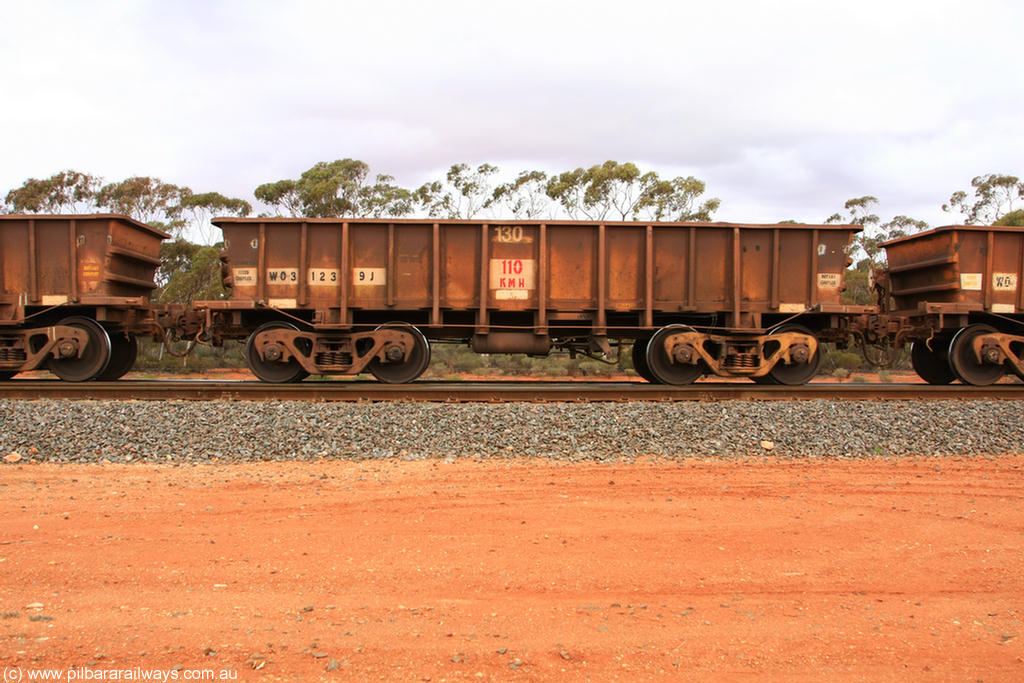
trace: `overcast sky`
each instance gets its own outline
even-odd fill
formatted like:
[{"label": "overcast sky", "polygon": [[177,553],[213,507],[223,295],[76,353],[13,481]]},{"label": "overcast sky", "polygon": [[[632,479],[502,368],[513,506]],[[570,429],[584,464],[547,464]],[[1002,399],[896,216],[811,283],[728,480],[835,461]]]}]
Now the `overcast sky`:
[{"label": "overcast sky", "polygon": [[919,0],[672,2],[528,2],[360,2],[295,0],[67,2],[0,0],[2,74],[0,192],[66,168],[89,172],[111,181],[138,174],[249,199],[257,184],[297,176],[318,161],[354,157],[410,188],[440,176],[454,162],[491,162],[509,173],[529,168],[555,172],[610,160],[633,161],[664,176],[696,175],[722,203],[716,219],[736,221],[823,220],[851,197],[875,194],[883,220],[902,213],[937,225],[956,221],[938,208],[956,189],[968,189],[972,176],[993,172],[1024,176],[1024,2]]}]

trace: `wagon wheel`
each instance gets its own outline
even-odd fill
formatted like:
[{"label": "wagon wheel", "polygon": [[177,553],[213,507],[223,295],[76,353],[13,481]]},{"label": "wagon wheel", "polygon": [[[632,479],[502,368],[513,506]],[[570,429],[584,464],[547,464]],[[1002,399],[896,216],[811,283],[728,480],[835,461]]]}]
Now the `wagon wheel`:
[{"label": "wagon wheel", "polygon": [[413,338],[413,346],[408,352],[404,360],[392,362],[383,362],[377,357],[368,364],[367,368],[378,380],[386,383],[399,384],[411,382],[420,376],[426,369],[430,363],[431,353],[429,342],[419,329],[409,324],[400,322],[391,322],[377,327],[376,330],[389,329],[399,330],[407,333]]},{"label": "wagon wheel", "polygon": [[[768,384],[772,383],[791,386],[796,386],[805,384],[816,375],[821,361],[820,346],[806,363],[796,363],[786,364],[782,362],[778,363],[767,373],[766,377],[771,378],[766,382],[761,382]],[[796,332],[814,336],[810,330],[800,325],[790,324],[780,326],[770,331],[770,335],[784,332]]]},{"label": "wagon wheel", "polygon": [[992,384],[999,380],[1005,373],[1005,369],[1002,365],[980,362],[976,358],[972,348],[973,339],[988,334],[996,334],[996,330],[990,326],[981,324],[974,324],[961,329],[952,338],[949,349],[949,364],[952,370],[963,383],[979,386],[984,386]]},{"label": "wagon wheel", "polygon": [[101,381],[113,381],[121,378],[133,368],[138,352],[138,343],[135,335],[126,334],[116,334],[111,337],[111,357],[107,368],[95,378]]},{"label": "wagon wheel", "polygon": [[88,336],[88,342],[79,357],[70,352],[67,357],[49,358],[46,366],[63,381],[78,382],[91,380],[101,375],[109,365],[112,353],[111,340],[106,330],[93,319],[82,316],[73,316],[61,320],[57,325],[74,327],[84,330]]},{"label": "wagon wheel", "polygon": [[929,343],[923,340],[913,342],[910,355],[912,367],[918,375],[928,383],[934,385],[946,385],[951,383],[955,380],[956,376],[950,366],[949,352],[950,348],[950,338],[946,336],[937,336],[930,339],[931,349],[927,348]]},{"label": "wagon wheel", "polygon": [[632,358],[634,369],[640,377],[648,382],[656,384],[660,383],[654,375],[652,374],[648,365],[646,356],[647,350],[648,340],[644,339],[636,339],[632,346]]},{"label": "wagon wheel", "polygon": [[[286,383],[297,382],[307,377],[308,373],[297,360],[293,357],[286,362],[273,361],[262,358],[254,343],[256,337],[263,332],[275,329],[283,329],[298,330],[297,326],[285,321],[272,321],[263,324],[250,335],[245,344],[243,354],[249,369],[262,381],[272,383]],[[297,344],[305,351],[311,351],[306,340],[297,340]]]},{"label": "wagon wheel", "polygon": [[647,342],[645,357],[648,369],[651,375],[660,383],[672,385],[684,385],[692,383],[708,370],[703,360],[694,364],[675,362],[671,359],[665,349],[663,342],[667,336],[681,332],[690,332],[694,329],[684,325],[674,324],[662,328]]}]

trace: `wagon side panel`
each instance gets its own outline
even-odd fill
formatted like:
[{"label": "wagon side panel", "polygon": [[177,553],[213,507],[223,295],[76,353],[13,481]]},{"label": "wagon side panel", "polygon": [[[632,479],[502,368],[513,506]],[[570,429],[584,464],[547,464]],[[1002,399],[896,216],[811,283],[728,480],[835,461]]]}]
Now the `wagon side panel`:
[{"label": "wagon side panel", "polygon": [[666,313],[693,310],[695,306],[689,277],[694,259],[691,243],[695,238],[695,228],[681,228],[673,226],[654,226],[652,231],[653,243],[653,269],[650,275],[652,279],[653,307],[656,313]]},{"label": "wagon side panel", "polygon": [[645,303],[646,249],[646,226],[614,226],[607,228],[607,275],[605,279],[607,286],[607,308],[613,311],[624,311],[643,309]]},{"label": "wagon side panel", "polygon": [[329,223],[308,223],[306,228],[308,249],[305,278],[307,287],[305,303],[316,309],[327,309],[340,306],[342,294],[342,244],[343,230],[341,224]]},{"label": "wagon side panel", "polygon": [[553,225],[547,228],[549,304],[552,309],[566,313],[592,310],[597,307],[596,285],[597,279],[597,226]]},{"label": "wagon side panel", "polygon": [[155,287],[155,274],[160,265],[160,248],[163,238],[161,234],[117,217],[96,222],[96,230],[85,230],[86,240],[97,239],[105,242],[98,247],[104,250],[102,283],[90,289],[105,295],[131,297],[149,297]]},{"label": "wagon side panel", "polygon": [[481,239],[481,230],[475,226],[459,224],[441,224],[439,239],[441,253],[439,279],[441,294],[440,305],[449,310],[463,311],[475,308],[479,299],[481,275],[480,267]]},{"label": "wagon side panel", "polygon": [[227,283],[231,285],[231,296],[235,301],[255,300],[259,299],[259,284],[262,279],[259,274],[261,249],[261,230],[257,223],[245,223],[231,222],[220,224],[224,240],[224,256],[227,260]]}]

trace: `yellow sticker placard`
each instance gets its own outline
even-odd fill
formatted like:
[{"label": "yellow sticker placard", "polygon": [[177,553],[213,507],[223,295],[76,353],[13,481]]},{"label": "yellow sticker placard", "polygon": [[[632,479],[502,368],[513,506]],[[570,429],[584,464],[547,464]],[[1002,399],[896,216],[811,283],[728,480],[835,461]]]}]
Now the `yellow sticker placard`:
[{"label": "yellow sticker placard", "polygon": [[962,290],[969,291],[978,291],[982,290],[983,277],[981,273],[961,273],[960,278],[960,285]]}]

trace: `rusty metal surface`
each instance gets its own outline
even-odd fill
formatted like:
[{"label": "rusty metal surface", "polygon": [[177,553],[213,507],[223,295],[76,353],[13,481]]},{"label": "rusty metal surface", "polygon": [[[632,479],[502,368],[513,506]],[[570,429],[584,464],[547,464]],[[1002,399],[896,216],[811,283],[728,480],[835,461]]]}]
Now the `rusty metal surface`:
[{"label": "rusty metal surface", "polygon": [[1024,228],[993,226],[946,226],[884,243],[888,258],[888,276],[896,310],[960,313],[985,312],[997,314],[1018,314],[1024,311]]},{"label": "rusty metal surface", "polygon": [[858,225],[767,225],[704,223],[568,222],[509,222],[342,219],[216,219],[224,234],[233,299],[270,314],[277,310],[302,318],[316,327],[341,328],[387,320],[386,313],[421,327],[428,337],[487,335],[491,330],[527,329],[539,336],[577,328],[595,336],[633,336],[691,316],[702,316],[706,324],[719,328],[752,329],[768,324],[761,317],[775,315],[777,320],[815,308],[839,306],[848,259],[846,249]]},{"label": "rusty metal surface", "polygon": [[793,400],[1024,400],[1024,384],[1000,384],[982,387],[957,385],[937,386],[918,384],[833,384],[815,383],[799,387],[763,386],[742,382],[720,383],[699,383],[682,387],[633,383],[594,382],[588,383],[539,383],[508,381],[480,383],[440,382],[422,381],[407,385],[390,385],[366,381],[310,382],[286,385],[271,385],[248,381],[155,381],[129,380],[73,384],[52,380],[15,380],[0,382],[0,399],[34,400],[42,398],[80,400],[208,400],[366,401],[495,402],[580,402],[665,401]]},{"label": "rusty metal surface", "polygon": [[169,235],[124,216],[104,214],[84,215],[0,215],[0,320],[8,324],[17,323],[33,313],[53,308],[56,312],[64,306],[144,308],[155,285],[154,275],[159,263],[160,243]]}]

